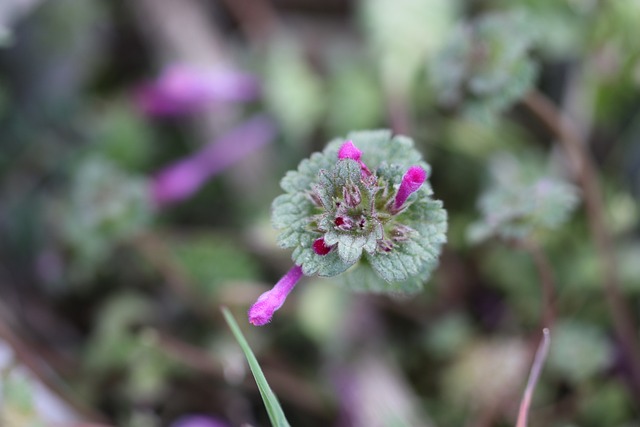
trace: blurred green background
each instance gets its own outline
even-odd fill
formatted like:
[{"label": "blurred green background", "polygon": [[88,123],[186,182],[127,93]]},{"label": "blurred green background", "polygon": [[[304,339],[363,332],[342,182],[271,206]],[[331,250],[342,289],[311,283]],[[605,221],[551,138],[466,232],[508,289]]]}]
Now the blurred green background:
[{"label": "blurred green background", "polygon": [[[224,304],[235,314],[292,426],[513,426],[542,325],[550,326],[552,346],[532,406],[529,426],[640,427],[640,359],[635,358],[640,321],[640,1],[636,0],[134,0],[0,0],[0,424],[11,427],[61,425],[169,426],[184,414],[204,414],[230,426],[270,424],[243,355],[219,312]],[[271,200],[281,192],[278,183],[283,174],[330,140],[353,130],[381,128],[411,136],[433,171],[430,182],[449,214],[449,232],[438,270],[418,295],[349,294],[337,279],[304,278],[270,325],[256,329],[245,320],[247,308],[291,266],[290,253],[279,248],[269,219]],[[595,229],[585,168],[593,172],[604,234],[613,242],[604,252]],[[200,71],[170,80],[166,71],[178,67]],[[144,108],[143,93],[156,108],[173,108],[170,114]],[[544,288],[556,287],[552,305],[544,304]],[[574,152],[586,154],[592,168],[575,162]],[[572,135],[582,149],[566,151]],[[611,305],[611,281],[619,304]]]}]

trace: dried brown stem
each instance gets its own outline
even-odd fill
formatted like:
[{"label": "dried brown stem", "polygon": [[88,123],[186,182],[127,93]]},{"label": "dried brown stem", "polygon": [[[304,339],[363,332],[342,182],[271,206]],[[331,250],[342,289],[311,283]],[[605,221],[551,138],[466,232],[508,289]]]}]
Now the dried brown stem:
[{"label": "dried brown stem", "polygon": [[633,385],[636,393],[640,393],[640,351],[638,347],[636,334],[630,310],[619,289],[619,279],[617,274],[613,240],[605,224],[604,205],[599,185],[597,172],[589,154],[583,137],[569,118],[562,114],[553,102],[539,92],[533,90],[523,100],[524,105],[543,122],[556,137],[566,153],[582,190],[588,221],[592,236],[602,264],[604,295],[611,313],[615,331],[632,371]]}]

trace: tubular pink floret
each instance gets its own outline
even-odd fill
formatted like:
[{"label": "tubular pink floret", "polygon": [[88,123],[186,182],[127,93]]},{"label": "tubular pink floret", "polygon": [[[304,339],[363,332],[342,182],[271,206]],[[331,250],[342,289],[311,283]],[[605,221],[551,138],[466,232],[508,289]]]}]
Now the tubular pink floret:
[{"label": "tubular pink floret", "polygon": [[397,209],[401,208],[409,196],[420,188],[426,179],[426,171],[419,166],[411,166],[404,176],[395,199],[395,208]]},{"label": "tubular pink floret", "polygon": [[350,159],[359,162],[361,157],[362,153],[353,143],[351,140],[346,140],[339,149],[338,156],[339,159]]},{"label": "tubular pink floret", "polygon": [[338,155],[338,160],[350,159],[355,161],[359,163],[361,167],[363,177],[369,177],[372,175],[365,163],[361,161],[362,151],[355,146],[351,140],[346,140],[342,145],[339,150]]},{"label": "tubular pink floret", "polygon": [[261,326],[270,322],[273,315],[283,304],[289,294],[303,275],[301,266],[294,265],[275,285],[272,289],[262,294],[248,311],[249,322],[256,326]]}]

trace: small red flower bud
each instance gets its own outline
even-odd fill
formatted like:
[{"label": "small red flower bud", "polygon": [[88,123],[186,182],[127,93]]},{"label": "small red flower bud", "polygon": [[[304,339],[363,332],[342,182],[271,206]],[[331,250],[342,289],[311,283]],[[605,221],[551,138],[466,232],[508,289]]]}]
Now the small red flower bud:
[{"label": "small red flower bud", "polygon": [[345,231],[351,230],[353,228],[354,224],[354,220],[348,217],[339,216],[335,218],[334,223],[338,229]]},{"label": "small red flower bud", "polygon": [[332,250],[332,246],[327,246],[324,240],[324,238],[320,238],[314,241],[312,246],[315,253],[322,256],[326,255]]}]

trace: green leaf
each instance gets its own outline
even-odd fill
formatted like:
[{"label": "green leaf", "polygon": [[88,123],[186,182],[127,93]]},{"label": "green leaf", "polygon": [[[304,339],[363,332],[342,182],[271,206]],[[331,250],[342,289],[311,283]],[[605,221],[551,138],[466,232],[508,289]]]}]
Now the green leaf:
[{"label": "green leaf", "polygon": [[352,264],[358,260],[362,254],[363,249],[367,241],[367,236],[353,236],[346,234],[341,234],[338,243],[338,253],[340,257],[345,263]]},{"label": "green leaf", "polygon": [[398,282],[403,281],[412,276],[417,274],[424,258],[428,256],[416,242],[410,240],[397,245],[388,253],[380,253],[373,255],[367,255],[367,258],[374,270],[384,279],[390,282]]},{"label": "green leaf", "polygon": [[332,171],[334,178],[333,182],[335,186],[342,187],[350,183],[357,183],[360,181],[361,173],[361,167],[359,163],[353,160],[349,159],[338,161]]},{"label": "green leaf", "polygon": [[280,184],[283,190],[287,192],[292,192],[310,190],[312,185],[318,180],[318,174],[320,170],[327,170],[334,166],[337,159],[337,154],[339,146],[335,146],[330,150],[326,149],[321,153],[313,153],[309,159],[302,160],[296,171],[289,171],[281,181]]},{"label": "green leaf", "polygon": [[[422,279],[427,280],[431,270],[436,267],[440,248],[446,241],[447,216],[441,202],[429,199],[425,196],[420,199],[399,216],[399,221],[417,231],[408,241],[397,243],[390,253],[377,253],[373,255],[367,255],[368,260],[375,271],[388,282],[402,282],[422,271]],[[423,188],[419,192],[430,192],[428,188]]]},{"label": "green leaf", "polygon": [[117,245],[131,238],[149,226],[153,218],[147,181],[141,177],[124,171],[112,162],[103,157],[94,156],[83,159],[74,174],[69,196],[59,212],[63,236],[73,253],[73,271],[78,282],[86,282],[85,277],[93,273],[96,269],[112,252]]},{"label": "green leaf", "polygon": [[383,279],[371,266],[368,261],[368,257],[361,259],[357,266],[338,277],[337,281],[343,286],[351,291],[358,292],[364,292],[394,294],[403,295],[415,294],[421,290],[426,277],[428,276],[428,270],[401,282],[389,282]]},{"label": "green leaf", "polygon": [[285,248],[295,247],[300,243],[306,233],[306,227],[309,222],[310,215],[312,215],[313,205],[304,193],[297,192],[295,193],[286,193],[277,197],[272,204],[272,224],[274,228],[282,231],[278,238],[278,243],[280,247]]},{"label": "green leaf", "polygon": [[448,42],[429,65],[430,86],[435,92],[439,103],[446,108],[461,108],[467,116],[487,122],[492,121],[497,113],[504,111],[525,94],[533,84],[537,73],[537,67],[528,56],[528,51],[534,42],[534,33],[524,12],[513,12],[485,14],[476,19],[468,25],[461,24],[450,37]]},{"label": "green leaf", "polygon": [[562,320],[555,326],[553,343],[551,346],[548,361],[549,368],[562,376],[574,384],[580,384],[596,376],[599,372],[603,372],[610,364],[614,355],[610,342],[602,329],[596,325],[575,320]]},{"label": "green leaf", "polygon": [[249,345],[242,333],[237,323],[227,308],[223,306],[222,311],[226,321],[239,344],[246,357],[252,373],[257,384],[262,398],[270,419],[272,426],[277,427],[288,427],[290,426],[280,405],[277,398],[271,389],[260,367],[258,362]]},{"label": "green leaf", "polygon": [[329,277],[337,275],[347,270],[353,263],[344,262],[340,257],[337,251],[332,251],[328,254],[324,255],[320,255],[316,254],[312,247],[313,241],[321,235],[315,236],[308,233],[300,235],[300,244],[293,250],[292,258],[296,265],[302,266],[303,272],[306,276],[318,275],[325,277]]},{"label": "green leaf", "polygon": [[[590,2],[574,3],[565,1],[549,0],[524,0],[517,2],[517,8],[526,12],[529,27],[535,32],[536,40],[536,49],[553,61],[577,57],[584,54],[584,50],[588,46],[597,30],[594,24],[594,19],[606,16],[607,6],[620,5],[632,5],[634,1]],[[511,7],[516,3],[511,0],[500,0],[501,6],[506,7]],[[633,22],[637,22],[636,16],[628,16]]]},{"label": "green leaf", "polygon": [[545,168],[531,155],[521,160],[514,156],[504,153],[496,155],[491,161],[490,170],[492,177],[490,186],[479,198],[478,205],[483,217],[480,222],[472,225],[468,231],[469,241],[476,242],[493,235],[506,239],[522,239],[537,231],[551,230],[556,229],[566,222],[579,201],[577,188],[560,180],[545,176]]}]

